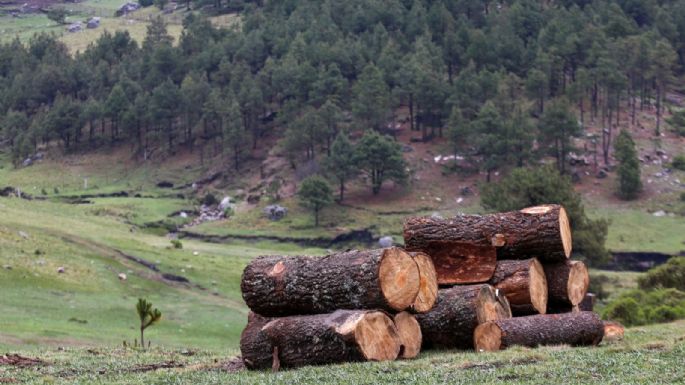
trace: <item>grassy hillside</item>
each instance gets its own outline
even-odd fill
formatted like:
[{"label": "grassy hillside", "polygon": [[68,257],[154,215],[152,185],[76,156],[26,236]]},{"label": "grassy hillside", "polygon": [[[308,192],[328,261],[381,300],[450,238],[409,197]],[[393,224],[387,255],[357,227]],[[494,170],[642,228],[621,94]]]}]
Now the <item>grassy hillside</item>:
[{"label": "grassy hillside", "polygon": [[617,342],[603,342],[598,348],[572,348],[565,345],[532,349],[516,348],[496,353],[482,353],[447,351],[423,352],[417,360],[376,363],[358,363],[320,367],[309,367],[277,373],[265,372],[232,372],[235,362],[231,360],[232,351],[219,354],[177,349],[156,349],[146,352],[101,347],[96,349],[68,348],[63,350],[19,351],[23,355],[44,360],[42,365],[25,368],[0,366],[0,378],[28,384],[138,384],[142,383],[207,384],[271,384],[275,383],[360,384],[494,384],[498,383],[529,384],[563,383],[567,384],[610,383],[648,384],[655,383],[680,383],[685,375],[682,358],[685,353],[685,322],[681,321],[669,324],[627,329],[625,340]]}]

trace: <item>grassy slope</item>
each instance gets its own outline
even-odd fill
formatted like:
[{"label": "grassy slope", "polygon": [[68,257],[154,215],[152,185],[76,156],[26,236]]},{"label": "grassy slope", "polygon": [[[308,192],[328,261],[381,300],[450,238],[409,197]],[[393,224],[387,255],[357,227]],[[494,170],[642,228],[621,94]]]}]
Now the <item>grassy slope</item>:
[{"label": "grassy slope", "polygon": [[[357,363],[318,367],[309,367],[277,373],[265,372],[248,372],[228,373],[221,368],[231,355],[200,352],[188,357],[183,351],[154,349],[146,353],[128,350],[104,348],[88,351],[84,349],[48,350],[37,352],[19,352],[33,357],[37,356],[49,363],[44,366],[27,369],[0,366],[0,378],[11,378],[19,382],[30,384],[139,384],[143,383],[206,384],[271,384],[275,383],[358,384],[468,384],[525,383],[546,384],[629,383],[634,384],[681,383],[685,375],[682,359],[685,354],[685,321],[668,324],[628,329],[625,340],[617,342],[603,342],[598,348],[576,348],[557,346],[533,349],[517,348],[495,353],[481,353],[449,351],[423,352],[417,360],[376,363]],[[135,372],[143,365],[166,363],[170,362],[183,367],[143,372]]]}]

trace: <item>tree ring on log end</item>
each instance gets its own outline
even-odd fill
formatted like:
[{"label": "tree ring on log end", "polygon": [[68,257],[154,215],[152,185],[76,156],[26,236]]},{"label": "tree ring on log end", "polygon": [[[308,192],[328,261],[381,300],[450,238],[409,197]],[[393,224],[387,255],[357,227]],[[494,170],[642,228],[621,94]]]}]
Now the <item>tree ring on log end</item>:
[{"label": "tree ring on log end", "polygon": [[502,306],[499,301],[495,289],[489,285],[483,285],[479,292],[477,302],[477,303],[481,305],[476,308],[476,315],[479,324],[495,320],[501,319],[503,315]]},{"label": "tree ring on log end", "polygon": [[438,293],[438,277],[434,265],[430,256],[422,252],[410,253],[418,268],[420,274],[419,285],[419,290],[415,300],[411,306],[412,310],[418,313],[425,313],[432,309],[437,299]]},{"label": "tree ring on log end", "polygon": [[497,351],[501,349],[501,342],[502,332],[499,326],[493,322],[489,322],[479,325],[474,331],[474,347],[477,352],[490,351]]},{"label": "tree ring on log end", "polygon": [[413,258],[405,252],[397,248],[390,248],[385,250],[379,269],[379,283],[382,294],[390,307],[395,310],[400,311],[405,310],[413,304],[419,292],[420,282],[419,269]]},{"label": "tree ring on log end", "polygon": [[398,332],[402,349],[400,355],[401,358],[414,358],[419,354],[422,343],[422,332],[419,323],[413,315],[405,311],[406,312],[401,312],[395,315],[393,320]]},{"label": "tree ring on log end", "polygon": [[580,261],[571,261],[570,271],[567,286],[568,297],[571,304],[575,306],[580,304],[586,295],[589,285],[589,274],[586,265]]},{"label": "tree ring on log end", "polygon": [[537,259],[532,259],[529,269],[530,269],[529,276],[529,286],[531,303],[536,310],[541,314],[545,314],[546,313],[548,298],[548,285],[543,267]]},{"label": "tree ring on log end", "polygon": [[559,212],[559,217],[560,233],[564,252],[567,258],[570,257],[572,249],[572,240],[571,229],[568,217],[566,211],[563,207],[560,207]]},{"label": "tree ring on log end", "polygon": [[374,311],[366,313],[360,318],[354,322],[354,337],[360,351],[365,359],[373,361],[380,361],[395,360],[400,352],[401,345],[397,330],[393,322],[388,316],[381,312]]}]

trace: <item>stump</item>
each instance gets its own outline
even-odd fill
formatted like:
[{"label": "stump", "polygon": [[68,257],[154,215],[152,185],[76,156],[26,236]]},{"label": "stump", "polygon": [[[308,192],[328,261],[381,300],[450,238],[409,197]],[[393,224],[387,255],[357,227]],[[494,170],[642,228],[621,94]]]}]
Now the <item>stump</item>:
[{"label": "stump", "polygon": [[473,331],[478,325],[488,321],[511,317],[509,306],[504,297],[498,297],[496,290],[488,284],[458,286],[439,290],[438,297],[436,304],[432,310],[426,313],[416,315],[423,335],[424,346],[431,347],[469,349],[473,346]]},{"label": "stump", "polygon": [[402,249],[392,248],[364,251],[355,250],[332,254],[322,257],[300,256],[263,256],[255,259],[244,269],[241,285],[244,300],[251,310],[265,316],[282,316],[300,314],[316,314],[329,313],[338,309],[379,309],[395,312],[404,310],[413,305],[419,292],[420,282],[419,270],[413,258]]},{"label": "stump", "polygon": [[578,312],[576,313],[554,314],[536,315],[491,321],[478,326],[474,333],[474,344],[476,351],[495,351],[516,345],[531,347],[542,345],[566,344],[575,346],[590,345],[596,345],[600,343],[604,334],[604,325],[597,314],[590,312]]},{"label": "stump", "polygon": [[485,215],[459,215],[450,219],[442,219],[430,217],[409,218],[404,225],[404,236],[406,249],[410,251],[423,251],[435,258],[433,252],[449,247],[452,242],[482,246],[497,246],[497,258],[502,259],[524,259],[536,257],[543,262],[558,262],[566,260],[570,255],[572,247],[571,231],[566,211],[560,205],[545,205],[527,208],[517,211]]},{"label": "stump", "polygon": [[557,308],[570,308],[579,305],[585,297],[589,286],[589,275],[588,270],[584,263],[580,261],[564,261],[564,262],[552,264],[547,264],[543,266],[547,282],[550,306]]},{"label": "stump", "polygon": [[543,268],[536,258],[532,258],[525,260],[507,260],[499,261],[494,274],[489,283],[505,295],[511,306],[513,315],[546,314],[548,294],[547,282]]},{"label": "stump", "polygon": [[411,306],[411,310],[416,313],[423,313],[429,311],[434,305],[437,298],[438,288],[438,283],[436,271],[433,263],[429,255],[421,252],[413,252],[408,254],[410,254],[416,263],[419,270],[419,293]]},{"label": "stump", "polygon": [[414,358],[420,353],[422,342],[422,335],[419,323],[411,313],[405,311],[399,313],[394,316],[393,320],[399,335],[401,347],[399,358],[409,359]]}]

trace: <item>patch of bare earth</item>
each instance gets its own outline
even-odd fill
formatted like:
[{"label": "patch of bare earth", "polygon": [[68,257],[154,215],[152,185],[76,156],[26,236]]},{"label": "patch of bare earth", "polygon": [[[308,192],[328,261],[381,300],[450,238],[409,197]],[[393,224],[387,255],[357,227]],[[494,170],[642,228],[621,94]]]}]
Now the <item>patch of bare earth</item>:
[{"label": "patch of bare earth", "polygon": [[24,357],[20,355],[16,354],[7,354],[0,357],[0,365],[12,366],[21,368],[25,368],[35,366],[44,365],[45,363],[44,361],[38,358],[34,358]]}]

